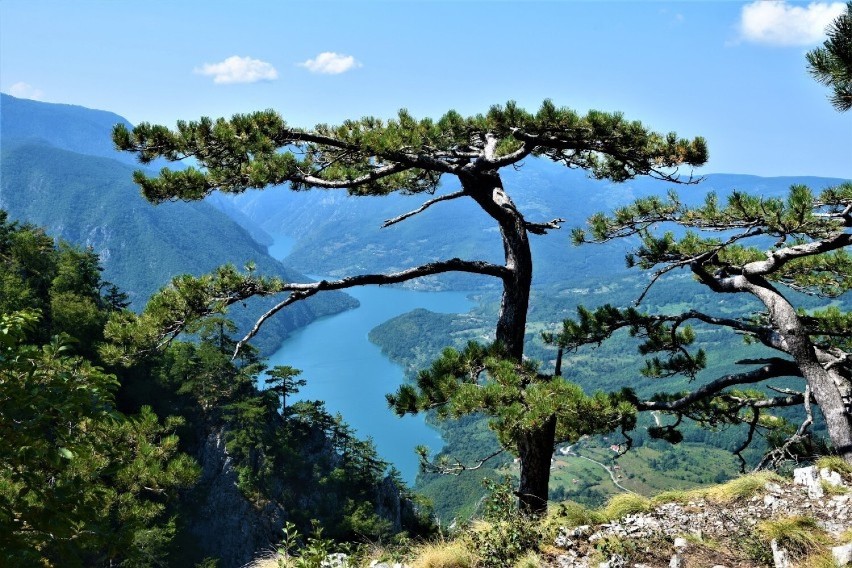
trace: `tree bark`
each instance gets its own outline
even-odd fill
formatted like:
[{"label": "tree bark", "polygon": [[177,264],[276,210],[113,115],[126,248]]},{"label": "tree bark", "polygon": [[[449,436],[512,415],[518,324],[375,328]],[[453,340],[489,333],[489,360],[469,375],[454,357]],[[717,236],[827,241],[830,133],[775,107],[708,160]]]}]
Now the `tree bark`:
[{"label": "tree bark", "polygon": [[819,361],[815,348],[795,309],[782,294],[763,279],[748,279],[747,289],[762,301],[767,308],[771,320],[775,328],[779,330],[786,350],[795,360],[804,378],[809,384],[815,400],[824,416],[830,440],[838,454],[848,463],[852,464],[852,417],[839,385],[844,383],[844,379],[823,366]]},{"label": "tree bark", "polygon": [[[503,344],[509,356],[519,361],[523,359],[525,331],[529,305],[532,276],[532,258],[525,220],[503,188],[502,182],[496,170],[470,176],[461,177],[464,189],[499,226],[503,243],[506,273],[503,277],[503,292],[496,330],[496,339]],[[530,514],[540,515],[546,513],[551,460],[555,441],[556,415],[551,415],[541,427],[523,432],[518,441],[518,453],[521,460],[520,482],[518,492],[521,510]]]},{"label": "tree bark", "polygon": [[518,450],[521,463],[520,483],[518,493],[521,510],[526,513],[536,515],[542,515],[546,513],[547,507],[551,460],[555,441],[556,417],[551,415],[541,427],[525,431],[518,441]]},{"label": "tree bark", "polygon": [[490,216],[498,223],[501,234],[504,251],[506,274],[502,276],[503,284],[503,291],[496,329],[496,340],[502,343],[511,357],[521,361],[523,354],[525,330],[528,310],[532,277],[532,258],[525,221],[504,189],[499,174],[495,171],[460,176],[464,190]]},{"label": "tree bark", "polygon": [[830,440],[838,454],[848,463],[852,464],[852,417],[849,406],[848,393],[841,390],[841,385],[848,385],[849,379],[840,375],[837,371],[827,368],[820,362],[814,345],[795,309],[785,297],[762,276],[754,275],[739,275],[717,280],[701,269],[694,269],[700,280],[718,292],[748,292],[760,300],[766,308],[773,327],[781,337],[779,348],[792,356],[802,375],[809,385],[814,398],[824,416]]}]

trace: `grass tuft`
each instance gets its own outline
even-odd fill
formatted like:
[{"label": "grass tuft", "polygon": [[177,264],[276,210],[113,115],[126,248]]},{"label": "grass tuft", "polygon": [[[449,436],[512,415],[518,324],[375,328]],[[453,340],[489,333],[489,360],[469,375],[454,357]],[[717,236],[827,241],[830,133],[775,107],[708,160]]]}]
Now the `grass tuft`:
[{"label": "grass tuft", "polygon": [[551,509],[544,523],[546,529],[563,527],[572,528],[583,525],[593,525],[598,524],[604,521],[600,514],[572,501],[566,501]]},{"label": "grass tuft", "polygon": [[632,493],[622,493],[612,497],[602,509],[598,511],[605,522],[622,518],[627,515],[646,512],[652,509],[652,504],[651,500],[643,496]]},{"label": "grass tuft", "polygon": [[830,553],[824,552],[808,558],[804,568],[837,568],[837,565],[833,557]]},{"label": "grass tuft", "polygon": [[794,560],[803,559],[823,551],[824,547],[831,542],[825,530],[820,527],[812,517],[794,516],[787,518],[760,522],[755,529],[767,542],[774,540],[791,555]]},{"label": "grass tuft", "polygon": [[531,552],[521,558],[515,563],[513,568],[538,568],[542,565],[540,557],[535,552]]},{"label": "grass tuft", "polygon": [[426,544],[416,550],[414,559],[411,563],[412,568],[474,568],[477,564],[477,559],[475,555],[463,541],[458,541],[430,543]]},{"label": "grass tuft", "polygon": [[825,468],[837,472],[847,479],[852,479],[852,465],[843,460],[840,456],[824,456],[815,461],[814,465],[821,469]]},{"label": "grass tuft", "polygon": [[686,504],[690,501],[703,497],[703,491],[699,489],[700,490],[671,490],[665,491],[656,495],[651,499],[654,506],[670,503]]},{"label": "grass tuft", "polygon": [[762,471],[755,473],[749,474],[729,481],[723,484],[711,487],[703,492],[705,497],[709,500],[721,503],[728,503],[751,497],[764,490],[766,484],[771,482],[776,483],[783,482],[783,478],[773,472]]}]

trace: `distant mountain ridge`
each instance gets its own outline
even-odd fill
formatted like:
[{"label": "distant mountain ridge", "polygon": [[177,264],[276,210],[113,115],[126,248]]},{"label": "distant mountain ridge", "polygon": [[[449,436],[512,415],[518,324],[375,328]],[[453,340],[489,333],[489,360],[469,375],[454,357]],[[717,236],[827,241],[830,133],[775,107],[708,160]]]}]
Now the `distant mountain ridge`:
[{"label": "distant mountain ridge", "polygon": [[[110,134],[114,123],[128,123],[121,117],[109,112],[18,99],[4,94],[0,100],[0,207],[8,211],[11,218],[43,226],[52,235],[81,246],[90,246],[100,255],[104,270],[104,278],[128,292],[136,309],[141,309],[148,297],[175,276],[182,273],[202,274],[222,264],[233,263],[239,267],[254,262],[259,272],[293,281],[306,280],[305,276],[286,268],[267,254],[266,246],[255,241],[246,230],[210,204],[177,202],[154,206],[144,200],[132,180],[133,158],[113,149]],[[301,302],[266,330],[258,342],[270,350],[290,331],[320,317],[358,305],[356,300],[336,292]],[[245,327],[263,308],[256,306],[247,313],[235,312],[232,317]],[[265,236],[257,231],[258,239]]]},{"label": "distant mountain ridge", "polygon": [[34,144],[46,143],[54,147],[86,155],[111,158],[129,164],[136,163],[132,156],[116,151],[110,137],[103,134],[109,133],[114,125],[119,123],[130,126],[126,119],[112,112],[91,109],[74,105],[47,103],[0,94],[0,145],[7,147],[23,143]]},{"label": "distant mountain ridge", "polygon": [[[218,195],[209,201],[230,216],[245,216],[267,232],[295,236],[297,241],[285,262],[300,272],[338,277],[360,273],[399,270],[438,259],[455,257],[502,262],[502,247],[492,220],[466,198],[435,204],[424,212],[388,228],[381,228],[383,221],[414,209],[431,196],[393,194],[381,197],[348,196],[344,191],[317,190],[294,192],[283,186],[235,195]],[[576,248],[570,242],[570,229],[584,226],[588,217],[598,212],[607,212],[643,196],[664,195],[673,185],[644,177],[619,184],[589,178],[584,171],[566,168],[542,159],[529,158],[520,169],[501,172],[505,188],[523,214],[530,222],[542,222],[557,218],[565,219],[564,227],[545,236],[530,235],[535,267],[535,285],[552,285],[570,281],[579,285],[624,272],[623,255],[628,249],[624,241],[599,246]],[[708,174],[699,184],[674,187],[686,203],[701,202],[710,190],[724,196],[735,190],[768,196],[784,196],[792,184],[806,184],[816,191],[846,180],[808,176],[768,178],[734,174]],[[408,285],[428,288],[475,289],[498,284],[489,278],[452,274],[421,279]],[[456,191],[448,184],[437,193]]]}]

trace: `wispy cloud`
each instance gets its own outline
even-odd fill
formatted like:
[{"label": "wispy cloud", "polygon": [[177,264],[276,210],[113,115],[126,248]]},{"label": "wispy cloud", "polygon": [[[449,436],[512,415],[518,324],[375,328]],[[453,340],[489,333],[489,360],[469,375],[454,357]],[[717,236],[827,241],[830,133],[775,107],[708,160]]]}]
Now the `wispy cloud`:
[{"label": "wispy cloud", "polygon": [[220,84],[252,83],[277,79],[278,74],[275,68],[269,63],[248,57],[232,56],[218,63],[206,64],[194,69],[195,73],[213,77],[213,83]]},{"label": "wispy cloud", "polygon": [[11,95],[16,97],[37,100],[42,100],[44,96],[44,92],[25,82],[17,82],[9,87],[8,92]]},{"label": "wispy cloud", "polygon": [[825,27],[846,10],[843,2],[812,2],[806,6],[789,4],[783,0],[758,0],[743,6],[741,11],[740,28],[741,39],[746,41],[771,45],[810,45],[818,43],[823,39]]},{"label": "wispy cloud", "polygon": [[314,58],[298,64],[299,66],[307,68],[311,73],[326,74],[340,74],[357,67],[361,67],[361,63],[356,60],[353,56],[349,55],[340,54],[333,52],[322,52]]}]

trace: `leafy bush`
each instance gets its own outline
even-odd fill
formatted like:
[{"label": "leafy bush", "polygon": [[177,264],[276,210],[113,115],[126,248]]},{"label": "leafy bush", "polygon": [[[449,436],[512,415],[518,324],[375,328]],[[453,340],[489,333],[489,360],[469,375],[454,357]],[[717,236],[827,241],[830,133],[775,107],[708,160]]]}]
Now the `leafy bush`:
[{"label": "leafy bush", "polygon": [[529,551],[537,550],[542,536],[537,518],[526,515],[519,508],[510,481],[506,479],[500,484],[487,479],[483,482],[489,494],[484,503],[485,513],[485,522],[478,524],[470,533],[473,544],[484,566],[509,566]]}]

